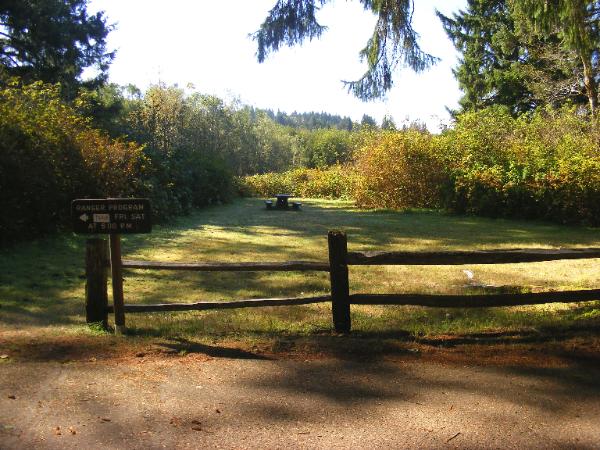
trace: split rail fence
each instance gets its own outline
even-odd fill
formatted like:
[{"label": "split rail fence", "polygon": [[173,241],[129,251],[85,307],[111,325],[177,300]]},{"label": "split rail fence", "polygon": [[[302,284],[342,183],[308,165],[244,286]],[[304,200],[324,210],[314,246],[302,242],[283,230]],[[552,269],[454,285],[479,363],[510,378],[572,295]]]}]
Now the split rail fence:
[{"label": "split rail fence", "polygon": [[[451,308],[516,306],[560,302],[576,302],[600,300],[600,289],[509,294],[454,295],[394,294],[350,294],[348,267],[352,265],[445,265],[522,263],[574,259],[600,258],[600,248],[551,250],[543,249],[490,250],[484,251],[398,252],[348,252],[346,233],[339,231],[329,231],[328,236],[329,262],[291,261],[286,262],[202,263],[180,263],[122,260],[119,237],[110,236],[110,259],[105,239],[88,239],[86,249],[86,319],[88,323],[101,322],[104,327],[108,328],[108,313],[114,313],[116,332],[125,331],[125,313],[181,311],[276,306],[304,305],[331,301],[333,324],[336,332],[349,333],[351,328],[350,305],[413,305]],[[122,269],[142,269],[182,271],[321,271],[330,273],[330,295],[310,297],[251,299],[223,302],[172,303],[156,304],[124,304],[122,277]],[[112,272],[113,305],[108,304],[107,285],[109,265]]]}]

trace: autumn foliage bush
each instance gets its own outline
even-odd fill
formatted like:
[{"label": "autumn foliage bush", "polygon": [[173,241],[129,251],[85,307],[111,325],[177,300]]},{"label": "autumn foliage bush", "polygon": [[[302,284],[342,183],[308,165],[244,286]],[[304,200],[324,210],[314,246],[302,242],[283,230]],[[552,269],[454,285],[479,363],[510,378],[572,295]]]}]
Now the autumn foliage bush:
[{"label": "autumn foliage bush", "polygon": [[359,206],[374,208],[442,208],[459,213],[498,217],[533,218],[568,223],[577,223],[600,226],[600,122],[569,108],[541,110],[515,118],[506,108],[492,107],[481,111],[465,113],[458,117],[454,126],[440,135],[414,130],[375,132],[363,136],[361,147],[355,153],[354,164],[313,171],[307,169],[245,178],[242,190],[253,195],[270,196],[278,192],[289,192],[302,196],[354,199]]},{"label": "autumn foliage bush", "polygon": [[59,225],[68,221],[71,199],[78,197],[130,196],[138,191],[145,160],[140,146],[133,144],[111,139],[103,132],[92,128],[87,121],[78,114],[75,107],[66,105],[60,98],[59,86],[40,84],[22,85],[14,79],[0,90],[0,203],[2,210],[0,217],[0,244],[54,230]]},{"label": "autumn foliage bush", "polygon": [[243,195],[250,196],[271,197],[279,193],[290,193],[295,196],[315,198],[346,199],[352,198],[354,186],[357,178],[353,169],[337,165],[328,168],[320,169],[310,169],[302,168],[280,173],[269,173],[243,177],[238,180],[239,191]]},{"label": "autumn foliage bush", "polygon": [[435,208],[441,206],[441,190],[445,186],[447,177],[442,159],[438,154],[434,140],[429,133],[413,130],[400,132],[383,132],[373,137],[359,152],[356,162],[357,180],[353,192],[355,201],[359,206],[375,208]]},{"label": "autumn foliage bush", "polygon": [[[240,194],[269,197],[281,192],[306,197],[354,199],[359,206],[374,208],[443,208],[460,213],[502,217],[541,218],[560,222],[600,225],[600,120],[580,115],[575,109],[541,110],[515,118],[503,107],[495,107],[460,115],[452,128],[437,136],[421,130],[385,131],[370,129],[357,132],[318,132],[313,159],[324,167],[304,168],[239,178],[236,184]],[[232,131],[238,116],[227,111],[214,97],[185,97],[179,88],[152,87],[144,99],[132,103],[123,122],[123,134],[138,143],[113,138],[93,127],[81,112],[87,110],[84,96],[67,105],[60,97],[60,87],[38,83],[24,85],[13,79],[0,88],[0,245],[18,239],[33,237],[68,223],[70,201],[75,198],[138,196],[150,198],[156,218],[163,219],[187,212],[192,208],[227,200],[232,191],[232,172],[242,173],[262,161],[283,159],[285,139],[251,164],[243,158],[253,138],[243,145],[242,134]],[[266,136],[271,128],[261,127]],[[345,163],[328,166],[332,161]]]}]

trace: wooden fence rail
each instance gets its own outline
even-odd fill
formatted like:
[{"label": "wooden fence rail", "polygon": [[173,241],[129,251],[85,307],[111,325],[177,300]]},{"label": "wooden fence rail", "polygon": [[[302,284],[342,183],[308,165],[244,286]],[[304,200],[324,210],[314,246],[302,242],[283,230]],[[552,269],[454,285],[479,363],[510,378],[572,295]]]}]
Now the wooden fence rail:
[{"label": "wooden fence rail", "polygon": [[[427,252],[347,252],[347,235],[341,231],[329,231],[328,236],[329,262],[302,261],[229,263],[221,262],[199,263],[138,261],[121,259],[119,242],[111,240],[111,262],[113,278],[113,306],[107,305],[107,243],[100,239],[89,239],[86,249],[86,318],[88,322],[100,322],[106,327],[109,313],[114,313],[116,329],[123,331],[125,324],[125,313],[180,311],[258,307],[303,305],[331,301],[333,325],[337,332],[348,333],[351,329],[350,305],[414,305],[434,307],[493,307],[526,305],[558,302],[589,301],[600,300],[600,289],[512,294],[458,295],[388,294],[350,294],[348,265],[442,265],[518,263],[595,258],[600,258],[600,248],[574,249],[531,249]],[[123,304],[122,269],[140,269],[190,271],[329,271],[331,295],[308,297],[254,299],[220,302],[170,303],[149,305],[145,304]]]},{"label": "wooden fence rail", "polygon": [[557,250],[547,249],[521,249],[501,250],[463,251],[421,252],[348,252],[348,265],[452,265],[475,264],[502,264],[536,262],[594,258],[600,258],[600,248],[590,248],[588,249],[561,249]]},{"label": "wooden fence rail", "polygon": [[[172,303],[160,304],[126,304],[124,307],[125,312],[135,313],[148,312],[161,312],[199,310],[222,309],[231,309],[253,307],[280,306],[286,306],[303,305],[326,302],[331,300],[331,296],[285,298],[251,299],[221,302]],[[109,306],[107,312],[114,312],[113,308]]]},{"label": "wooden fence rail", "polygon": [[600,300],[600,289],[584,290],[553,292],[547,292],[512,294],[453,295],[401,294],[351,294],[349,300],[351,304],[370,305],[410,305],[451,308],[516,306],[563,302],[586,301]]},{"label": "wooden fence rail", "polygon": [[325,263],[302,261],[266,262],[252,262],[230,263],[219,262],[205,263],[162,262],[122,260],[122,267],[128,269],[143,269],[166,270],[191,271],[329,271],[329,264]]}]

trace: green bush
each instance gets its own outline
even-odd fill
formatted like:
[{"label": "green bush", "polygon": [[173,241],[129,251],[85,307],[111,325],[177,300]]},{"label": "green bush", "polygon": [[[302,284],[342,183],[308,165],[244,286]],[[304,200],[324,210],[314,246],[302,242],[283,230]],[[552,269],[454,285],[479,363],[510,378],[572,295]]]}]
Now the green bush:
[{"label": "green bush", "polygon": [[444,204],[449,208],[458,212],[495,216],[539,218],[566,223],[600,224],[600,131],[599,121],[577,115],[575,110],[566,108],[559,110],[542,110],[514,119],[505,108],[490,108],[485,110],[460,116],[453,130],[449,131],[439,138],[440,153],[444,155],[450,180],[444,191]]},{"label": "green bush", "polygon": [[353,136],[357,134],[347,131],[330,128],[307,131],[300,133],[303,153],[304,165],[311,168],[319,168],[324,169],[336,165],[348,163],[352,160],[354,148]]},{"label": "green bush", "polygon": [[231,173],[240,162],[234,148],[240,145],[238,132],[231,113],[218,98],[194,94],[188,98],[180,88],[159,85],[150,87],[144,97],[134,102],[127,118],[129,136],[144,145],[144,152],[148,160],[147,173],[141,193],[152,201],[154,216],[160,220],[166,220],[174,216],[188,213],[193,208],[228,200],[233,192],[233,179]]}]

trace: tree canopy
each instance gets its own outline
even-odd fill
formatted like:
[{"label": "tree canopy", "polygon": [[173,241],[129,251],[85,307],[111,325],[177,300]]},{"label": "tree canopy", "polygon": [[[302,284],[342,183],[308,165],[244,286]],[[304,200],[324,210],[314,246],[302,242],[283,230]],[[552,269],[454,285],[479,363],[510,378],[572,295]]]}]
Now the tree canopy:
[{"label": "tree canopy", "polygon": [[462,111],[480,109],[496,104],[508,106],[514,116],[543,105],[559,106],[567,102],[582,103],[585,97],[583,93],[583,81],[576,54],[562,47],[560,38],[555,32],[542,37],[531,34],[525,34],[518,31],[506,0],[468,0],[467,8],[448,17],[437,13],[447,34],[462,56],[454,73],[464,94],[459,103]]},{"label": "tree canopy", "polygon": [[[528,110],[540,103],[559,103],[567,98],[575,98],[580,94],[577,90],[578,79],[577,66],[581,67],[581,75],[592,113],[597,109],[598,98],[597,86],[600,39],[598,23],[600,16],[600,2],[587,0],[471,0],[467,11],[458,13],[452,18],[440,15],[446,31],[464,56],[456,75],[465,93],[462,106],[484,107],[493,103],[509,104],[516,113]],[[393,87],[393,72],[400,65],[421,71],[435,63],[436,58],[421,50],[412,22],[414,0],[359,0],[363,7],[377,16],[377,21],[370,39],[360,53],[361,59],[367,62],[367,71],[359,80],[344,82],[350,92],[360,99],[369,100],[383,97]],[[317,11],[332,0],[277,0],[258,31],[252,35],[258,44],[257,57],[260,62],[283,45],[291,46],[320,37],[328,28],[317,21]],[[552,88],[545,88],[549,81]],[[580,61],[573,65],[575,57]]]},{"label": "tree canopy", "polygon": [[88,0],[3,0],[0,5],[0,63],[8,75],[20,77],[26,81],[40,80],[51,83],[60,82],[67,96],[73,96],[81,82],[80,78],[84,68],[93,67],[97,70],[97,77],[88,84],[99,84],[106,80],[109,65],[114,57],[114,53],[107,50],[106,41],[107,35],[112,29],[102,12],[90,15],[87,10]]},{"label": "tree canopy", "polygon": [[[360,79],[353,81],[344,81],[349,91],[362,100],[369,100],[383,97],[393,86],[393,73],[398,65],[409,67],[418,72],[430,67],[437,58],[421,50],[418,41],[418,35],[412,27],[412,17],[414,6],[413,0],[382,1],[378,0],[359,0],[366,10],[370,11],[378,17],[372,36],[360,53],[361,60],[367,61],[367,70]],[[258,44],[257,57],[259,62],[263,62],[270,52],[277,51],[281,45],[291,46],[320,37],[327,28],[318,22],[316,15],[318,9],[332,0],[278,0],[257,32],[252,35]]]},{"label": "tree canopy", "polygon": [[560,37],[563,48],[574,51],[581,62],[585,87],[589,102],[591,114],[595,114],[598,107],[598,63],[600,43],[600,1],[578,0],[510,0],[513,16],[519,26],[522,34],[533,33],[546,38],[553,33],[557,33]]}]

